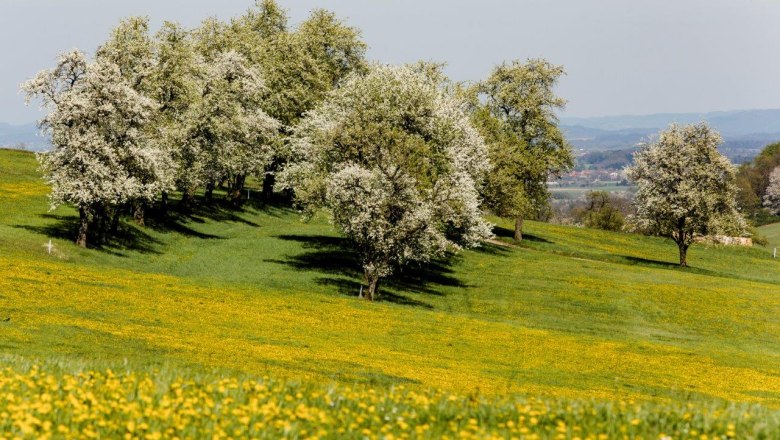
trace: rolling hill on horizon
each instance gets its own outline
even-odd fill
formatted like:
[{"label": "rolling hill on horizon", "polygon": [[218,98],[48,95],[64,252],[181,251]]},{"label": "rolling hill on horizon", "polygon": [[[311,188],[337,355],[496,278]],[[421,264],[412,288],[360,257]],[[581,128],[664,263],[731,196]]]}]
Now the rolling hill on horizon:
[{"label": "rolling hill on horizon", "polygon": [[764,110],[745,110],[702,113],[664,113],[645,115],[630,115],[591,117],[561,117],[560,122],[564,133],[575,148],[587,151],[628,150],[636,147],[638,143],[650,141],[654,135],[672,123],[688,124],[704,121],[708,123],[721,133],[724,141],[721,151],[736,163],[748,161],[758,154],[763,146],[780,140],[780,109],[768,109]]}]

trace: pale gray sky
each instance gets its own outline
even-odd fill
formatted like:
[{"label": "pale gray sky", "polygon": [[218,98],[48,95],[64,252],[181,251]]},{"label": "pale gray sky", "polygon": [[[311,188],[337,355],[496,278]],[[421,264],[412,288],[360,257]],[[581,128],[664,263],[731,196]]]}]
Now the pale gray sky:
[{"label": "pale gray sky", "polygon": [[[395,64],[423,59],[448,62],[448,73],[456,80],[476,80],[484,77],[494,64],[514,58],[543,57],[565,66],[568,74],[559,87],[559,93],[570,101],[565,115],[582,116],[668,112],[693,112],[756,108],[780,108],[780,0],[427,0],[279,0],[296,23],[305,17],[312,8],[325,7],[362,29],[372,59]],[[75,47],[92,52],[122,16],[149,15],[156,26],[164,20],[178,21],[192,27],[209,15],[226,18],[240,14],[254,2],[247,0],[0,0],[0,50],[4,57],[0,69],[0,122],[23,123],[39,118],[36,108],[25,108],[17,85],[40,69],[52,66],[58,53]]]}]

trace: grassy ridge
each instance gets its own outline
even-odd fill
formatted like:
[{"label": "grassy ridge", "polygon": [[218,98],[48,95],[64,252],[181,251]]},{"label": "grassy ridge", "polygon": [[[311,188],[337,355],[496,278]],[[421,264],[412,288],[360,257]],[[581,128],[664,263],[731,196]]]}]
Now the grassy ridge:
[{"label": "grassy ridge", "polygon": [[[635,399],[659,401],[722,399],[780,406],[780,267],[766,250],[694,245],[688,271],[675,268],[676,247],[661,239],[528,222],[528,238],[519,249],[490,245],[423,268],[407,270],[382,285],[384,301],[370,305],[356,299],[360,277],[355,257],[323,218],[302,224],[295,213],[283,207],[250,203],[240,212],[217,203],[142,229],[124,224],[120,237],[98,249],[82,250],[69,243],[75,217],[70,207],[47,213],[46,188],[36,175],[34,157],[25,153],[0,150],[0,352],[10,355],[9,363],[18,369],[31,360],[47,365],[79,359],[80,368],[127,368],[136,371],[163,366],[178,371],[199,371],[222,375],[267,375],[319,384],[361,384],[381,390],[400,384],[416,389],[440,388],[455,393],[503,394],[517,393],[554,399]],[[510,225],[497,220],[498,239],[508,239]],[[51,238],[55,246],[51,256],[43,245]]]}]

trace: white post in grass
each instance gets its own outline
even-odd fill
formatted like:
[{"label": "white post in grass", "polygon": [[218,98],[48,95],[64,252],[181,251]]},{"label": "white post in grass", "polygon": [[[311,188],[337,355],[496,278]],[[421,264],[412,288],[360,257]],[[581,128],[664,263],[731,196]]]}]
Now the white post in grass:
[{"label": "white post in grass", "polygon": [[777,247],[775,247],[773,251],[773,258],[776,258],[777,256]]},{"label": "white post in grass", "polygon": [[251,199],[250,198],[250,189],[247,189],[247,200]]},{"label": "white post in grass", "polygon": [[43,245],[47,248],[48,254],[49,255],[51,255],[53,247],[53,245],[51,239],[50,239],[47,244]]}]

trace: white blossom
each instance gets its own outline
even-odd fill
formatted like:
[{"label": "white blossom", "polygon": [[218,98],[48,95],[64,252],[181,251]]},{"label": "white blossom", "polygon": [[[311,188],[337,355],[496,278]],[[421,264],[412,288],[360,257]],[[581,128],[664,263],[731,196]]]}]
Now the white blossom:
[{"label": "white blossom", "polygon": [[321,207],[326,209],[339,229],[351,240],[359,254],[369,287],[368,298],[373,299],[379,278],[389,275],[398,267],[413,261],[426,261],[443,255],[446,251],[475,246],[490,235],[490,226],[481,217],[477,184],[489,166],[484,142],[472,126],[460,103],[429,77],[411,67],[374,66],[366,76],[353,74],[316,109],[308,113],[296,129],[289,164],[280,175],[280,183],[295,190],[296,199],[310,212]]},{"label": "white blossom", "polygon": [[680,265],[687,265],[686,252],[696,235],[731,234],[742,234],[747,224],[737,210],[735,198],[737,190],[735,182],[735,169],[728,159],[716,150],[722,142],[719,134],[703,124],[682,126],[674,125],[661,133],[657,142],[646,145],[634,155],[634,164],[627,169],[627,176],[639,186],[635,198],[637,213],[632,220],[639,228],[659,235],[671,237],[678,245],[680,252]]},{"label": "white blossom", "polygon": [[769,183],[767,187],[766,192],[763,198],[763,205],[774,215],[780,215],[780,165],[779,167],[774,168],[769,177]]}]

